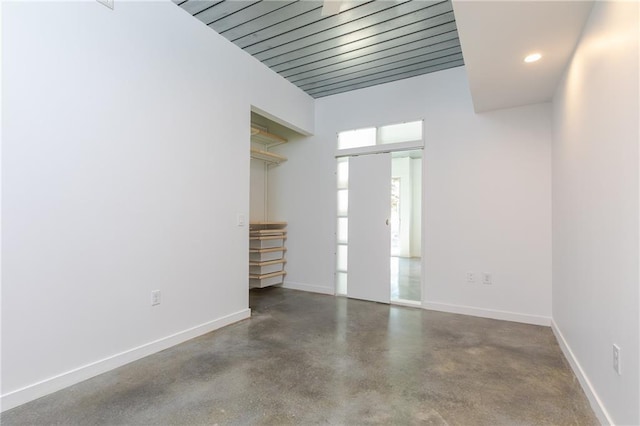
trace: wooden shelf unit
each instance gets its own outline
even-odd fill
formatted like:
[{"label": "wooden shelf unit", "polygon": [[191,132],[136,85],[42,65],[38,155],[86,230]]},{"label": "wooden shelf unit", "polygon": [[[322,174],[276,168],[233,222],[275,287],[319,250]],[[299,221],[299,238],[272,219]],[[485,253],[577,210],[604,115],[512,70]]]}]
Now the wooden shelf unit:
[{"label": "wooden shelf unit", "polygon": [[251,148],[251,158],[261,160],[271,164],[279,164],[283,162],[287,161],[287,157],[272,152],[261,150],[255,148]]},{"label": "wooden shelf unit", "polygon": [[251,140],[266,146],[271,147],[286,143],[289,141],[285,138],[278,135],[273,134],[266,131],[253,126],[251,126]]},{"label": "wooden shelf unit", "polygon": [[268,151],[270,148],[289,142],[286,138],[270,133],[265,130],[252,126],[251,127],[251,141],[258,144],[262,145],[263,149],[251,147],[251,158],[264,161],[268,164],[280,164],[288,159],[284,156]]},{"label": "wooden shelf unit", "polygon": [[249,280],[250,288],[262,288],[270,286],[283,284],[284,278],[286,274],[285,268],[286,260],[284,257],[287,250],[284,245],[287,237],[286,222],[280,222],[266,221],[264,222],[251,222],[249,228],[249,237],[250,241],[249,256]]}]

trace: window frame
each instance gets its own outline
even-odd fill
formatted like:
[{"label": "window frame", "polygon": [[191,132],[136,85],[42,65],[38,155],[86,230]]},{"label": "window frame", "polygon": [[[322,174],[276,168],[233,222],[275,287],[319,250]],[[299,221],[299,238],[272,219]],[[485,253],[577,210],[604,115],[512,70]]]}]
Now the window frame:
[{"label": "window frame", "polygon": [[[371,126],[363,127],[363,129],[375,128],[376,134],[376,145],[365,146],[356,148],[336,149],[335,154],[336,158],[360,155],[383,153],[396,151],[400,151],[422,149],[424,148],[425,135],[426,131],[424,119],[405,121],[398,123],[392,123],[373,127]],[[380,128],[388,126],[408,123],[413,122],[422,122],[422,138],[418,140],[392,143],[380,143],[378,133]],[[336,136],[336,141],[338,141],[340,132],[338,132]],[[359,130],[357,129],[351,129],[345,131]]]}]

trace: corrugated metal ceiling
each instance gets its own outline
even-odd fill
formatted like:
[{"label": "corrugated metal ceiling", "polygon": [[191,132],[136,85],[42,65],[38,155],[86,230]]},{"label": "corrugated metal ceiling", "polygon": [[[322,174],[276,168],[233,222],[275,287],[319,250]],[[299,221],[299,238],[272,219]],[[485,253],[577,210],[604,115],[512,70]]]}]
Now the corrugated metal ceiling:
[{"label": "corrugated metal ceiling", "polygon": [[345,2],[346,8],[337,15],[325,16],[321,14],[323,2],[319,0],[301,0],[297,1],[269,0],[254,1],[244,0],[211,1],[205,0],[173,0],[179,6],[252,55],[315,98],[326,96],[463,65],[463,59],[451,1],[399,0],[388,0]]}]

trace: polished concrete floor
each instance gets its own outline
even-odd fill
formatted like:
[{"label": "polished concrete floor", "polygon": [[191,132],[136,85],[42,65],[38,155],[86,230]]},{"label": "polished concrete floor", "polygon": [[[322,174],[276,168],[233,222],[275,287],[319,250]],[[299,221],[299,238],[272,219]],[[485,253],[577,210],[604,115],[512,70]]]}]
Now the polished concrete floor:
[{"label": "polished concrete floor", "polygon": [[593,425],[597,422],[577,381],[564,358],[549,328],[386,305],[269,287],[251,292],[252,318],[200,337],[4,413],[0,419],[3,426],[22,424],[35,425],[145,424],[202,425],[226,424],[303,425],[320,424],[343,425],[379,424],[482,425]]}]

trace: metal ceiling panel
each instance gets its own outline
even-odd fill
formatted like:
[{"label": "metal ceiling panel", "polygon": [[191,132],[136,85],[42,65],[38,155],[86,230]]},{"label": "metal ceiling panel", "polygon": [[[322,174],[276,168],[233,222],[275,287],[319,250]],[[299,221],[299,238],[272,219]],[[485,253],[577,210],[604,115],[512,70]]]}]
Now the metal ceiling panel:
[{"label": "metal ceiling panel", "polygon": [[247,24],[251,24],[257,19],[272,12],[294,3],[296,2],[292,0],[288,1],[280,0],[271,0],[267,1],[261,1],[215,21],[215,30],[221,34],[238,26],[240,22]]},{"label": "metal ceiling panel", "polygon": [[410,57],[394,62],[383,62],[379,65],[363,67],[363,69],[357,70],[343,70],[330,76],[323,76],[317,77],[306,83],[299,82],[297,85],[304,90],[312,90],[325,87],[337,83],[341,83],[367,77],[390,70],[405,69],[412,65],[420,65],[422,68],[454,60],[461,59],[461,47],[455,47],[448,49],[427,53]]},{"label": "metal ceiling panel", "polygon": [[[442,25],[424,30],[404,35],[402,29],[394,30],[358,41],[335,46],[330,40],[321,45],[334,46],[294,59],[288,59],[281,63],[271,64],[269,60],[263,62],[281,74],[287,76],[311,69],[350,59],[375,53],[409,44],[416,41],[429,44],[436,38],[436,42],[458,37],[454,21]],[[292,56],[284,55],[283,58]],[[313,52],[313,48],[308,50]]]},{"label": "metal ceiling panel", "polygon": [[[329,41],[335,45],[356,41],[363,38],[377,34],[386,29],[397,28],[397,25],[402,25],[402,19],[414,12],[421,10],[410,6],[414,6],[419,3],[411,3],[405,7],[399,6],[380,11],[373,16],[368,16],[356,19],[356,21],[328,28],[319,33],[311,33],[312,29],[304,28],[305,31],[297,32],[296,36],[306,33],[310,34],[273,47],[269,49],[255,54],[258,59],[265,60],[273,58],[277,56],[308,48],[315,49],[317,45],[325,41]],[[399,16],[398,12],[408,12]]]},{"label": "metal ceiling panel", "polygon": [[[212,24],[221,19],[240,11],[259,2],[257,1],[222,1],[193,15],[204,23],[208,25]],[[190,2],[181,5],[182,8]]]},{"label": "metal ceiling panel", "polygon": [[[379,43],[375,43],[374,40],[368,40],[369,45],[358,49],[351,49],[352,45],[343,45],[327,51],[322,55],[318,55],[316,60],[312,60],[316,58],[304,58],[299,61],[305,60],[301,66],[294,66],[299,62],[294,60],[288,63],[287,68],[282,68],[278,66],[271,67],[287,78],[296,76],[305,72],[322,69],[326,67],[357,59],[361,59],[362,62],[370,60],[372,55],[376,57],[382,57],[434,44],[445,41],[453,40],[457,41],[458,37],[453,24],[445,28],[438,27],[403,37],[399,37]],[[438,32],[444,29],[450,30],[443,33]],[[362,46],[365,43],[357,43]]]},{"label": "metal ceiling panel", "polygon": [[[385,26],[355,31],[351,34],[338,38],[323,41],[312,46],[262,61],[279,72],[332,57],[344,55],[358,55],[366,49],[384,49],[404,43],[436,35],[442,32],[452,31],[456,29],[452,13],[423,20],[417,23],[403,27],[386,30]],[[424,31],[416,37],[415,34]],[[443,26],[449,24],[448,28]],[[386,31],[377,31],[382,29]]]},{"label": "metal ceiling panel", "polygon": [[399,80],[413,77],[424,74],[443,70],[464,65],[463,60],[459,60],[445,63],[409,72],[405,72],[381,77],[372,78],[363,82],[347,85],[343,87],[339,87],[332,89],[324,89],[316,91],[310,91],[308,92],[312,97],[317,98],[345,92]]},{"label": "metal ceiling panel", "polygon": [[346,87],[373,79],[403,74],[409,72],[418,70],[462,59],[462,53],[457,53],[434,59],[423,59],[402,61],[398,64],[394,63],[390,63],[379,67],[380,69],[376,68],[358,72],[354,77],[348,74],[339,79],[333,79],[325,84],[315,85],[310,85],[305,91],[312,92],[337,87]]},{"label": "metal ceiling panel", "polygon": [[337,15],[321,16],[323,0],[263,0],[259,1],[239,0],[214,1],[206,0],[173,0],[176,4],[249,53],[314,97],[321,97],[463,65],[463,60],[452,8],[451,0],[406,0],[344,1],[345,8]]},{"label": "metal ceiling panel", "polygon": [[323,4],[319,1],[296,1],[289,3],[286,7],[277,10],[277,13],[269,13],[262,16],[251,21],[242,23],[231,29],[219,32],[228,39],[235,42],[237,40],[244,37],[250,36],[256,32],[256,28],[261,29],[265,29],[281,23],[302,14],[316,9],[321,10]]},{"label": "metal ceiling panel", "polygon": [[459,42],[456,40],[449,40],[449,41],[415,49],[387,56],[381,56],[378,58],[369,58],[372,60],[364,61],[361,57],[318,70],[313,70],[287,79],[293,83],[301,87],[309,83],[339,76],[358,71],[372,69],[378,66],[393,63],[412,58],[418,57],[424,55],[447,51],[450,49],[457,49],[457,53],[461,51]]},{"label": "metal ceiling panel", "polygon": [[187,11],[193,15],[202,11],[216,4],[221,2],[223,0],[211,1],[206,1],[202,0],[194,1],[190,1],[180,0],[181,6]]},{"label": "metal ceiling panel", "polygon": [[[244,48],[288,32],[292,31],[296,29],[313,23],[317,21],[321,15],[322,1],[318,0],[312,0],[309,4],[315,4],[318,6],[285,21],[280,22],[260,28],[254,28],[250,34],[241,38],[231,40],[239,47]],[[276,17],[270,17],[275,21]]]},{"label": "metal ceiling panel", "polygon": [[400,13],[409,13],[418,9],[420,2],[411,2],[404,0],[409,5],[398,12],[398,8],[403,5],[396,5],[392,2],[384,1],[377,2],[373,1],[351,9],[337,15],[331,16],[285,33],[245,47],[248,52],[263,59],[313,44],[318,41],[317,36],[323,40],[346,34],[354,30],[367,27],[381,21],[395,18]]}]

